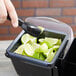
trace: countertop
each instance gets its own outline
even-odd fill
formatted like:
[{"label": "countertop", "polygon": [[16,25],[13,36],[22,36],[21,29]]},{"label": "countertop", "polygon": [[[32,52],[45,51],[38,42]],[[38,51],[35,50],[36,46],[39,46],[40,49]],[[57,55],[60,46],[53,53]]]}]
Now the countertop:
[{"label": "countertop", "polygon": [[3,41],[0,41],[0,76],[18,76],[16,72],[10,59],[11,58],[7,58],[5,55],[6,50],[8,46],[9,46],[12,41],[13,40],[7,40]]}]

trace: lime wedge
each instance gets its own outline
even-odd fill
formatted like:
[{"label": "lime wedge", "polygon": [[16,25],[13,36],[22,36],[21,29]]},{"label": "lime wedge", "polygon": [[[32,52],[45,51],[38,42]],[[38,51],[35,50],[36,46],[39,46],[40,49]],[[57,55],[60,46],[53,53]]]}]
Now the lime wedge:
[{"label": "lime wedge", "polygon": [[53,52],[53,48],[50,48],[48,53],[47,54],[47,59],[46,57],[45,61],[50,62],[51,62],[54,57],[56,53],[57,52]]},{"label": "lime wedge", "polygon": [[23,44],[27,44],[25,43],[29,42],[30,39],[31,42],[35,42],[36,44],[37,40],[35,37],[34,37],[28,34],[24,34],[21,38],[21,41]]},{"label": "lime wedge", "polygon": [[58,41],[58,39],[54,38],[47,38],[46,36],[45,41],[46,42],[47,42],[52,45],[57,43]]},{"label": "lime wedge", "polygon": [[26,55],[25,51],[23,49],[22,55]]},{"label": "lime wedge", "polygon": [[44,43],[39,47],[39,51],[43,53],[47,53],[48,51],[48,47],[46,43]]},{"label": "lime wedge", "polygon": [[57,45],[61,45],[61,39],[58,39]]},{"label": "lime wedge", "polygon": [[22,53],[25,47],[24,45],[20,45],[14,52],[19,54],[23,54]]},{"label": "lime wedge", "polygon": [[41,46],[39,44],[35,43],[31,43],[31,46],[35,49],[39,48]]},{"label": "lime wedge", "polygon": [[37,59],[44,60],[45,60],[45,56],[42,54],[44,53],[36,52],[40,49],[36,49],[32,57]]},{"label": "lime wedge", "polygon": [[53,45],[57,44],[58,40],[59,39],[53,38],[44,37],[46,38],[44,39],[39,39],[40,44],[46,43],[48,47],[49,48],[53,47]]},{"label": "lime wedge", "polygon": [[27,56],[31,56],[29,57],[33,56],[35,49],[36,48],[34,48],[28,43],[26,44],[25,45],[25,49],[24,50]]},{"label": "lime wedge", "polygon": [[39,59],[39,52],[37,52],[35,51],[32,57],[38,59]]},{"label": "lime wedge", "polygon": [[39,59],[41,60],[45,60],[45,56],[41,53],[39,55]]},{"label": "lime wedge", "polygon": [[58,45],[54,45],[53,48],[54,51],[57,51],[58,50],[60,46]]}]

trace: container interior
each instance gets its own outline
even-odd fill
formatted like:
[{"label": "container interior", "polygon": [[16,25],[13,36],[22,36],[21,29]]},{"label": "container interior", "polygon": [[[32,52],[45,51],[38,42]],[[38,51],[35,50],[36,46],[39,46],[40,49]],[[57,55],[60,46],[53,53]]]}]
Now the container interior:
[{"label": "container interior", "polygon": [[[41,38],[48,37],[61,39],[62,43],[64,39],[66,35],[66,34],[55,31],[51,30],[51,31],[46,29],[44,32],[45,33],[41,35],[37,38]],[[12,45],[11,49],[10,47],[10,52],[14,52],[22,43],[21,42],[21,36],[22,38],[23,34],[26,34],[26,32],[22,32],[19,36],[20,37],[17,37],[14,41],[14,45]],[[18,38],[18,39],[17,40],[17,38]]]}]

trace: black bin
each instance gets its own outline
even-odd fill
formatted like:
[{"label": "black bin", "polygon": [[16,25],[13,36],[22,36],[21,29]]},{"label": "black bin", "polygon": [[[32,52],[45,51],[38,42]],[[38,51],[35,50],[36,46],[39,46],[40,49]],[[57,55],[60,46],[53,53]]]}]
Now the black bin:
[{"label": "black bin", "polygon": [[64,76],[76,76],[76,38],[75,38],[72,43],[71,46],[68,51],[66,55],[64,60],[63,61],[63,65],[62,65],[64,70],[63,75]]},{"label": "black bin", "polygon": [[64,55],[64,51],[66,44],[67,46],[68,39],[67,34],[60,32],[46,29],[44,32],[45,36],[47,37],[60,38],[62,41],[62,43],[55,56],[51,62],[50,63],[48,62],[43,61],[36,59],[30,57],[24,56],[14,53],[15,49],[21,44],[21,40],[20,42],[21,36],[25,33],[27,32],[23,31],[17,36],[17,38],[10,44],[11,45],[7,48],[6,53],[5,55],[10,58],[11,58],[13,64],[19,76],[59,76],[60,70],[59,70],[61,63],[60,64],[61,60],[59,59],[62,59]]}]

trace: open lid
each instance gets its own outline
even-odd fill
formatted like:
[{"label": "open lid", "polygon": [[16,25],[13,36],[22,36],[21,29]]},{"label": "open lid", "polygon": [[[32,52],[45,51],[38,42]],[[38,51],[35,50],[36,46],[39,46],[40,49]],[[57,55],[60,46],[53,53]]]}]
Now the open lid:
[{"label": "open lid", "polygon": [[28,17],[28,19],[27,17],[25,21],[32,23],[35,25],[45,27],[43,28],[48,28],[49,29],[58,31],[66,33],[68,36],[68,40],[69,40],[65,50],[65,52],[68,50],[73,40],[74,36],[73,37],[73,32],[72,28],[68,25],[60,21],[53,18],[47,17]]}]

